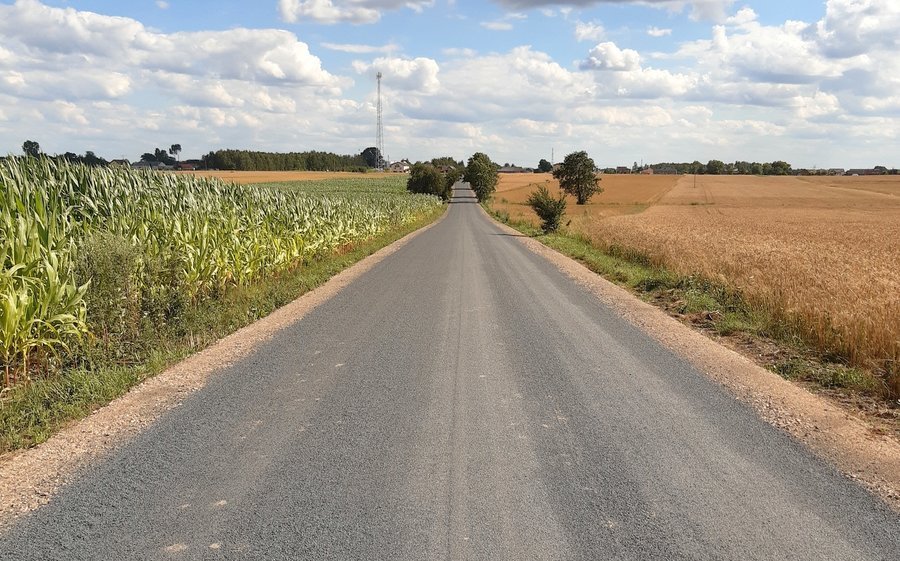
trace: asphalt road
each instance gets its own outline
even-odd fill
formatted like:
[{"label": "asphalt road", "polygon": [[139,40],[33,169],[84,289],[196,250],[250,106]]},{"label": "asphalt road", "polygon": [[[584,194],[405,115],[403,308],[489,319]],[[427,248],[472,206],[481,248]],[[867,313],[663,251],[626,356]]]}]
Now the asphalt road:
[{"label": "asphalt road", "polygon": [[78,476],[51,502],[0,537],[0,560],[156,559],[524,560],[555,559],[900,560],[900,520],[862,489],[810,455],[685,363],[631,326],[491,222],[461,189],[443,222],[413,240],[331,300],[228,369],[138,437]]}]

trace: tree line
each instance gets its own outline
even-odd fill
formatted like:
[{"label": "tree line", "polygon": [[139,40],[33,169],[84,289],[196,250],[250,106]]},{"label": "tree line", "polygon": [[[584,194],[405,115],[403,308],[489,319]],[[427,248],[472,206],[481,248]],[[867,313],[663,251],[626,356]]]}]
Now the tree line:
[{"label": "tree line", "polygon": [[244,171],[355,171],[360,172],[365,171],[370,167],[363,154],[351,155],[341,155],[329,152],[310,151],[302,152],[281,153],[226,149],[208,153],[201,160],[204,167],[208,169],[214,169]]}]

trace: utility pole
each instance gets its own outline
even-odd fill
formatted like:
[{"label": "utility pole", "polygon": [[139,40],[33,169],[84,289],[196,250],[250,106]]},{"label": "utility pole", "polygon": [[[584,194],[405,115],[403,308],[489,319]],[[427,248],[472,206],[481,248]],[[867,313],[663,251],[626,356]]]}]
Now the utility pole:
[{"label": "utility pole", "polygon": [[378,169],[383,171],[386,165],[384,151],[384,139],[383,116],[383,109],[381,87],[381,83],[383,75],[381,72],[377,72],[377,122],[376,145],[379,160],[377,167]]}]

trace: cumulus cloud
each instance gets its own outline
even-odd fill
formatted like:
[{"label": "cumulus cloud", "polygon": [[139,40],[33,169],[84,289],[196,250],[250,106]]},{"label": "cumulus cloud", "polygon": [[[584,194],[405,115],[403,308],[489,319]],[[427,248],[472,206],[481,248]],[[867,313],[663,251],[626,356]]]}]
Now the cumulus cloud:
[{"label": "cumulus cloud", "polygon": [[629,49],[620,49],[614,42],[604,42],[598,44],[589,51],[587,59],[582,62],[580,67],[584,70],[599,70],[628,71],[640,68],[641,58],[637,51]]},{"label": "cumulus cloud", "polygon": [[355,61],[352,66],[359,74],[372,74],[380,72],[384,75],[384,82],[385,87],[398,90],[403,90],[427,94],[435,93],[441,86],[440,80],[438,79],[439,67],[435,60],[422,57],[412,59],[388,57],[376,59],[370,63]]},{"label": "cumulus cloud", "polygon": [[[21,58],[16,65],[26,88],[34,96],[61,96],[66,89],[74,97],[120,97],[132,91],[133,85],[156,73],[170,73],[224,80],[240,80],[262,83],[337,88],[342,82],[322,68],[320,60],[310,52],[309,47],[288,31],[239,29],[165,34],[149,30],[135,20],[50,7],[33,0],[20,0],[12,6],[0,6],[0,34]],[[43,79],[46,74],[57,74],[55,80]]]},{"label": "cumulus cloud", "polygon": [[278,9],[283,21],[290,23],[295,23],[299,21],[312,21],[323,24],[351,23],[356,24],[371,24],[380,20],[384,11],[397,9],[405,7],[417,12],[434,5],[434,0],[279,0]]}]

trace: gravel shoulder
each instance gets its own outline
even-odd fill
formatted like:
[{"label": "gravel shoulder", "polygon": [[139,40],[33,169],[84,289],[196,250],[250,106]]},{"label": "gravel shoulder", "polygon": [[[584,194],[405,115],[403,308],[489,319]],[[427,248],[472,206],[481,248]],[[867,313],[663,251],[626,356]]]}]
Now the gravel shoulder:
[{"label": "gravel shoulder", "polygon": [[749,359],[679,322],[656,307],[640,300],[626,290],[606,280],[581,264],[504,224],[497,223],[502,229],[518,238],[524,246],[554,264],[559,270],[584,287],[628,321],[686,360],[701,372],[723,386],[738,399],[752,406],[764,420],[792,435],[819,456],[833,463],[848,477],[862,483],[896,510],[900,512],[900,442],[871,424],[829,401],[798,386],[755,364]]},{"label": "gravel shoulder", "polygon": [[260,320],[239,330],[132,389],[129,393],[59,432],[46,442],[33,448],[0,456],[0,526],[6,525],[16,518],[50,502],[56,492],[82,469],[92,464],[118,446],[142,432],[166,412],[177,407],[191,394],[204,387],[213,374],[248,356],[277,333],[295,323],[416,237],[444,220],[446,212],[440,219],[385,247],[333,277],[321,286]]}]

